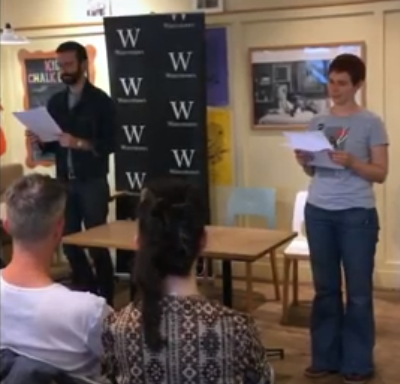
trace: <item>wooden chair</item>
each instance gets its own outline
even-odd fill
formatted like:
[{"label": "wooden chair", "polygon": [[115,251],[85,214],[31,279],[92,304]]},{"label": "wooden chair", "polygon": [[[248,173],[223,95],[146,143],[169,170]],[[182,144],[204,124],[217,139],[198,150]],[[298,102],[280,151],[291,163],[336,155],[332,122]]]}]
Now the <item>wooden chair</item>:
[{"label": "wooden chair", "polygon": [[[307,239],[303,233],[304,211],[308,193],[307,191],[301,191],[297,193],[294,208],[292,226],[292,230],[299,234],[287,247],[284,251],[284,268],[283,289],[282,312],[281,324],[287,324],[288,322],[289,309],[291,305],[296,306],[299,302],[299,296],[298,292],[299,288],[299,262],[304,261],[309,262],[309,249]],[[289,295],[290,285],[292,285],[292,293],[293,299],[291,303]],[[292,269],[293,267],[292,280],[291,275]]]}]

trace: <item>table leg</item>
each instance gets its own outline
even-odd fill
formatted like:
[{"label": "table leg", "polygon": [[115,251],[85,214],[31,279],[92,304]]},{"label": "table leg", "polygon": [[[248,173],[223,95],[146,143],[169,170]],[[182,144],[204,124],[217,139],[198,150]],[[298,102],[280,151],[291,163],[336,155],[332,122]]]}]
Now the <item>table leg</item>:
[{"label": "table leg", "polygon": [[130,281],[130,299],[132,303],[135,300],[137,292],[137,289],[136,284],[132,281]]},{"label": "table leg", "polygon": [[253,309],[253,293],[252,274],[252,263],[246,263],[246,277],[247,297],[247,310],[249,314]]},{"label": "table leg", "polygon": [[134,267],[136,252],[133,252],[130,257],[129,269],[131,273],[130,276],[129,286],[130,292],[130,299],[132,303],[135,299],[137,294],[137,286],[134,281],[133,276]]},{"label": "table leg", "polygon": [[289,302],[289,298],[290,276],[290,272],[292,264],[292,260],[288,258],[285,255],[284,260],[284,269],[283,290],[282,311],[282,315],[281,324],[285,326],[288,322]]},{"label": "table leg", "polygon": [[233,291],[232,286],[232,266],[231,262],[227,261],[222,261],[222,267],[223,289],[223,304],[228,307],[232,307],[233,303],[232,302]]},{"label": "table leg", "polygon": [[299,275],[299,264],[298,260],[294,260],[293,263],[293,306],[298,306],[299,304]]}]

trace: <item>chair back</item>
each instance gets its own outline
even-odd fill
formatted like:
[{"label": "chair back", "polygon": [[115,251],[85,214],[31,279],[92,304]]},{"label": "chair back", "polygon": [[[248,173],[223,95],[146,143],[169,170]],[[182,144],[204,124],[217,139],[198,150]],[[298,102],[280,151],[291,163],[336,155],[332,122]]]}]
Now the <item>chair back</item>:
[{"label": "chair back", "polygon": [[0,196],[1,200],[2,200],[4,192],[12,183],[18,179],[23,176],[24,172],[23,165],[20,163],[9,163],[11,164],[6,164],[1,166],[0,179]]},{"label": "chair back", "polygon": [[297,233],[298,233],[299,236],[304,236],[302,228],[303,227],[304,219],[304,212],[306,203],[308,196],[308,191],[299,191],[296,195],[294,206],[292,224],[292,230]]},{"label": "chair back", "polygon": [[240,187],[234,189],[229,196],[227,207],[227,213],[225,225],[230,226],[234,226],[236,221],[236,217],[242,215],[262,217],[266,219],[268,223],[268,227],[272,229],[276,227],[276,190],[269,188],[248,188]]}]

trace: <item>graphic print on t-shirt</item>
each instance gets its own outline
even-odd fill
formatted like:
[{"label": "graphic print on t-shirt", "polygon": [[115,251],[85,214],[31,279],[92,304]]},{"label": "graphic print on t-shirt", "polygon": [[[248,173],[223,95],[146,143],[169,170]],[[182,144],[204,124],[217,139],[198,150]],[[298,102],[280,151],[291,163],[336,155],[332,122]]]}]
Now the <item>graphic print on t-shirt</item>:
[{"label": "graphic print on t-shirt", "polygon": [[345,143],[348,137],[349,133],[349,128],[338,126],[327,126],[329,127],[324,127],[323,131],[325,135],[335,150],[344,150],[345,148]]}]

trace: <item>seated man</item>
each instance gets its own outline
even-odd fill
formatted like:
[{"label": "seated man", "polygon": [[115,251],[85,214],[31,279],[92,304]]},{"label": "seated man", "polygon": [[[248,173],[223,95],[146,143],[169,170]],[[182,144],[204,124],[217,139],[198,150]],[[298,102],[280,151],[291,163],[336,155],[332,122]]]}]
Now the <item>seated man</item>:
[{"label": "seated man", "polygon": [[100,361],[102,354],[101,334],[103,321],[110,311],[104,299],[88,293],[74,292],[63,286],[53,282],[50,276],[50,268],[54,254],[60,242],[63,232],[66,192],[62,184],[48,176],[37,174],[31,174],[16,181],[6,192],[6,217],[4,221],[5,230],[10,234],[13,240],[13,248],[12,261],[0,272],[0,350],[7,349],[21,355],[43,362],[60,369],[69,374],[90,377],[100,376]]},{"label": "seated man", "polygon": [[164,384],[219,383],[273,384],[273,371],[268,362],[266,351],[262,344],[253,319],[249,316],[209,301],[200,295],[196,282],[196,269],[198,257],[206,243],[204,208],[198,191],[182,180],[167,179],[155,181],[144,190],[138,212],[138,251],[135,261],[134,275],[138,289],[139,301],[129,305],[118,314],[111,315],[107,321],[107,327],[104,336],[107,369],[119,384],[128,383],[142,384],[151,383]]}]

